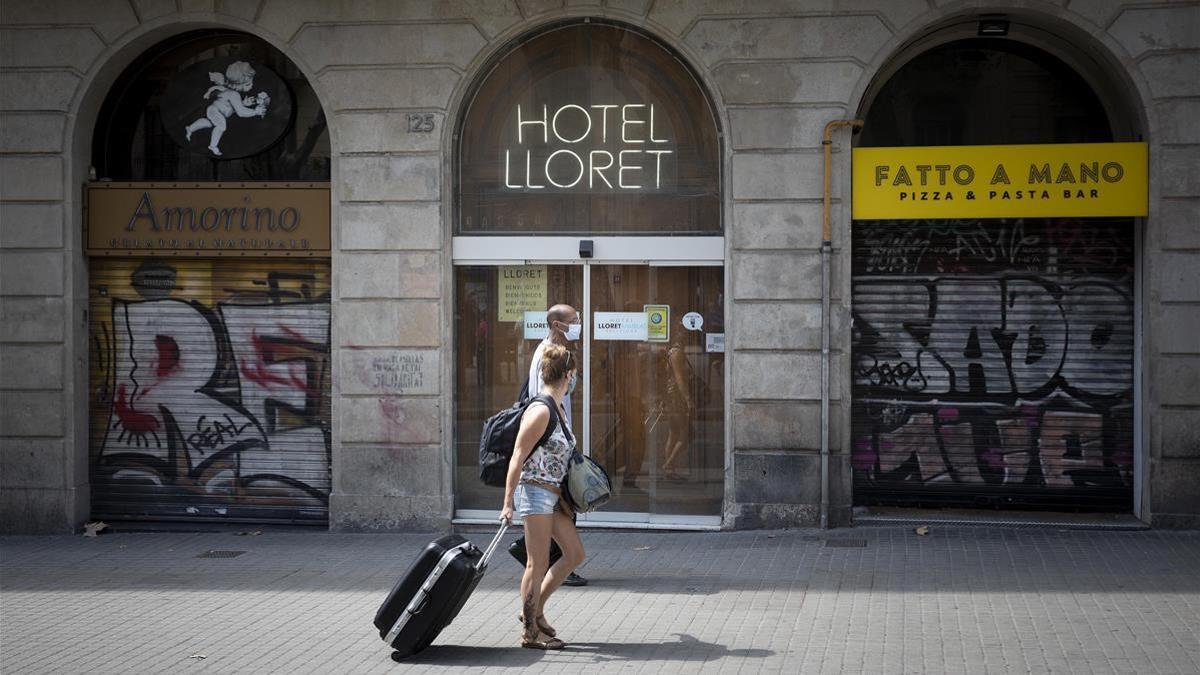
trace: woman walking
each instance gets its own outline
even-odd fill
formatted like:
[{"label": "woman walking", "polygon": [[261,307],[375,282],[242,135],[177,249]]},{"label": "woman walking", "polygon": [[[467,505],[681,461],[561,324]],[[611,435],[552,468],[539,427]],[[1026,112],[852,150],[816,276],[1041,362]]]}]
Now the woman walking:
[{"label": "woman walking", "polygon": [[[520,587],[522,632],[521,647],[538,649],[561,649],[565,646],[545,617],[545,603],[549,597],[584,559],[584,550],[570,510],[561,494],[561,484],[566,472],[569,458],[575,447],[575,438],[565,421],[568,417],[561,401],[574,389],[577,379],[574,353],[559,344],[545,346],[540,368],[543,383],[539,397],[530,404],[523,415],[508,473],[501,519],[510,524],[515,510],[523,519],[528,557]],[[558,543],[564,554],[553,566],[549,567],[549,549],[551,537]],[[544,444],[534,447],[552,421],[559,421]],[[557,409],[553,416],[545,396]]]}]

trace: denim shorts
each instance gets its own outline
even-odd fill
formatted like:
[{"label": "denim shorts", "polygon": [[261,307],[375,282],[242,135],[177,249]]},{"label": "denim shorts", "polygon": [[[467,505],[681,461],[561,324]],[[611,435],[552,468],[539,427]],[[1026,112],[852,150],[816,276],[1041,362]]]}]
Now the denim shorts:
[{"label": "denim shorts", "polygon": [[522,482],[514,489],[514,511],[522,518],[530,515],[553,514],[559,501],[559,495],[546,488],[536,485]]}]

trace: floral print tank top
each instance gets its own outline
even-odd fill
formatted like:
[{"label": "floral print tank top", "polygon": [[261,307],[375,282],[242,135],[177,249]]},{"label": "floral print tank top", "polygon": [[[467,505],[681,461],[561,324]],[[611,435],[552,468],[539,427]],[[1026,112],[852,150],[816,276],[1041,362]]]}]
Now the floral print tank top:
[{"label": "floral print tank top", "polygon": [[[521,482],[533,481],[553,485],[559,485],[565,477],[568,460],[575,447],[575,439],[568,431],[564,434],[564,425],[559,422],[544,444],[534,449],[524,464],[520,477]],[[558,411],[561,418],[562,413]]]}]

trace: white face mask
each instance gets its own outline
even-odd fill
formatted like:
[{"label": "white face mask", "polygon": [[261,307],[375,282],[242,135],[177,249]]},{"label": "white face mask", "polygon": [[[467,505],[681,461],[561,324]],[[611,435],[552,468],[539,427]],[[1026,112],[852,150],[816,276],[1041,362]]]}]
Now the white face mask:
[{"label": "white face mask", "polygon": [[565,335],[568,341],[575,341],[580,338],[582,326],[581,323],[574,323],[572,324],[568,324],[568,328]]}]

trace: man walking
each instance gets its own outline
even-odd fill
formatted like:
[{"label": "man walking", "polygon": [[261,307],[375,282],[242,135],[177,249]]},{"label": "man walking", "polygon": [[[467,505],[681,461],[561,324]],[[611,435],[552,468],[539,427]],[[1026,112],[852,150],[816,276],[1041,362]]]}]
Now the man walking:
[{"label": "man walking", "polygon": [[[540,369],[543,352],[548,345],[555,344],[570,348],[570,343],[580,340],[582,329],[581,320],[578,311],[569,304],[556,304],[547,311],[548,336],[537,346],[532,358],[525,397],[531,398],[537,395],[542,385]],[[523,567],[527,562],[524,537],[521,537],[508,549]],[[563,586],[587,586],[587,580],[573,571],[563,582]],[[570,394],[564,396],[563,405],[567,416],[566,424],[573,429]],[[552,540],[550,552],[550,565],[561,555],[561,549]]]}]

